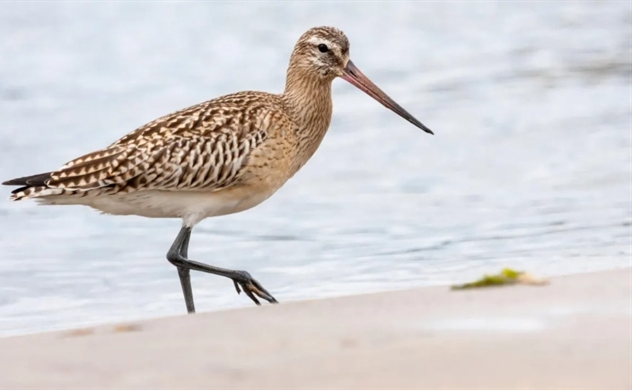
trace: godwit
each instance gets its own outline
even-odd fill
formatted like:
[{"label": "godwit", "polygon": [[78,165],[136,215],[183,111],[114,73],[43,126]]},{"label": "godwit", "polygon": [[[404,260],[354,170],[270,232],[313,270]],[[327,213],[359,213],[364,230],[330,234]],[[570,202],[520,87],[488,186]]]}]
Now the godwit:
[{"label": "godwit", "polygon": [[195,310],[190,278],[190,269],[226,277],[232,280],[238,293],[242,291],[259,306],[258,296],[273,304],[278,301],[247,272],[216,267],[188,259],[188,248],[192,227],[205,218],[240,212],[256,206],[271,196],[308,161],[317,149],[329,127],[332,112],[331,83],[337,77],[341,77],[425,132],[434,134],[382,91],[357,69],[349,58],[349,42],[343,32],[333,27],[317,27],[309,30],[300,37],[291,55],[287,72],[285,90],[281,94],[247,91],[219,97],[159,118],[133,131],[107,147],[72,160],[55,171],[9,180],[2,184],[22,186],[12,191],[11,200],[34,198],[42,204],[55,205],[87,205],[104,213],[116,215],[136,215],[154,218],[182,218],[182,227],[166,256],[169,262],[177,267],[187,311],[194,314]]}]

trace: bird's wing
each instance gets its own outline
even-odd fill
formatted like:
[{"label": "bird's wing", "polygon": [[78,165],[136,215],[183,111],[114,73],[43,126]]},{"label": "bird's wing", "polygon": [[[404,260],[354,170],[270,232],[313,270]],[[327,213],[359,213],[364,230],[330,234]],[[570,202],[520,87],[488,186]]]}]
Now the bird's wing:
[{"label": "bird's wing", "polygon": [[232,184],[252,151],[264,142],[268,135],[268,130],[274,120],[272,111],[264,104],[244,104],[243,98],[233,97],[239,95],[229,95],[221,100],[213,100],[164,116],[137,129],[104,149],[87,154],[71,161],[52,173],[46,184],[48,188],[83,191],[106,187],[125,192],[147,189],[173,190],[184,189],[200,189],[211,190],[224,188]]}]

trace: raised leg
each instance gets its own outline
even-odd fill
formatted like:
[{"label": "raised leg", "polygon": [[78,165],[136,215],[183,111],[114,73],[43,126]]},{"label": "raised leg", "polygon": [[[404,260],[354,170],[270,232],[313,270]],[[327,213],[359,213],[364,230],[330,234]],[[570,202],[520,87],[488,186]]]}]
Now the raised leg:
[{"label": "raised leg", "polygon": [[194,304],[190,279],[190,270],[198,271],[226,277],[233,280],[236,290],[240,294],[242,289],[248,297],[259,306],[260,304],[257,296],[271,303],[278,303],[276,299],[263,288],[248,272],[227,269],[209,265],[188,259],[188,247],[192,228],[183,226],[167,254],[167,259],[177,268],[188,313],[195,313],[195,309]]}]

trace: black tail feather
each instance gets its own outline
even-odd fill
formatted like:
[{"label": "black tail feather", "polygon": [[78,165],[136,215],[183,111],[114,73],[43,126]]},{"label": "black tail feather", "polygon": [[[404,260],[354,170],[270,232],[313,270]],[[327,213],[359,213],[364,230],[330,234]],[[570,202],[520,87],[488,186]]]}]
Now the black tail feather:
[{"label": "black tail feather", "polygon": [[[47,172],[49,173],[45,173],[28,176],[13,179],[3,182],[2,185],[16,185],[25,186],[26,188],[34,186],[46,186],[46,181],[48,181],[51,177],[52,172]],[[24,190],[24,188],[19,189],[14,191]]]},{"label": "black tail feather", "polygon": [[16,194],[20,192],[24,191],[32,187],[30,186],[22,186],[24,187],[20,187],[11,191],[11,194]]}]

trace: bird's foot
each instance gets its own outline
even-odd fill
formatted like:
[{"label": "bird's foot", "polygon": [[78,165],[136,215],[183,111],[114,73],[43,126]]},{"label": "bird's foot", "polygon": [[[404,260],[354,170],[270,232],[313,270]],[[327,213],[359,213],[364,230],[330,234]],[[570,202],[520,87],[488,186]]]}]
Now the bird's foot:
[{"label": "bird's foot", "polygon": [[238,294],[240,294],[242,290],[255,304],[260,305],[260,303],[257,296],[269,302],[274,304],[278,302],[266,289],[262,287],[260,283],[255,279],[246,271],[234,271],[238,274],[232,278],[235,288]]}]

